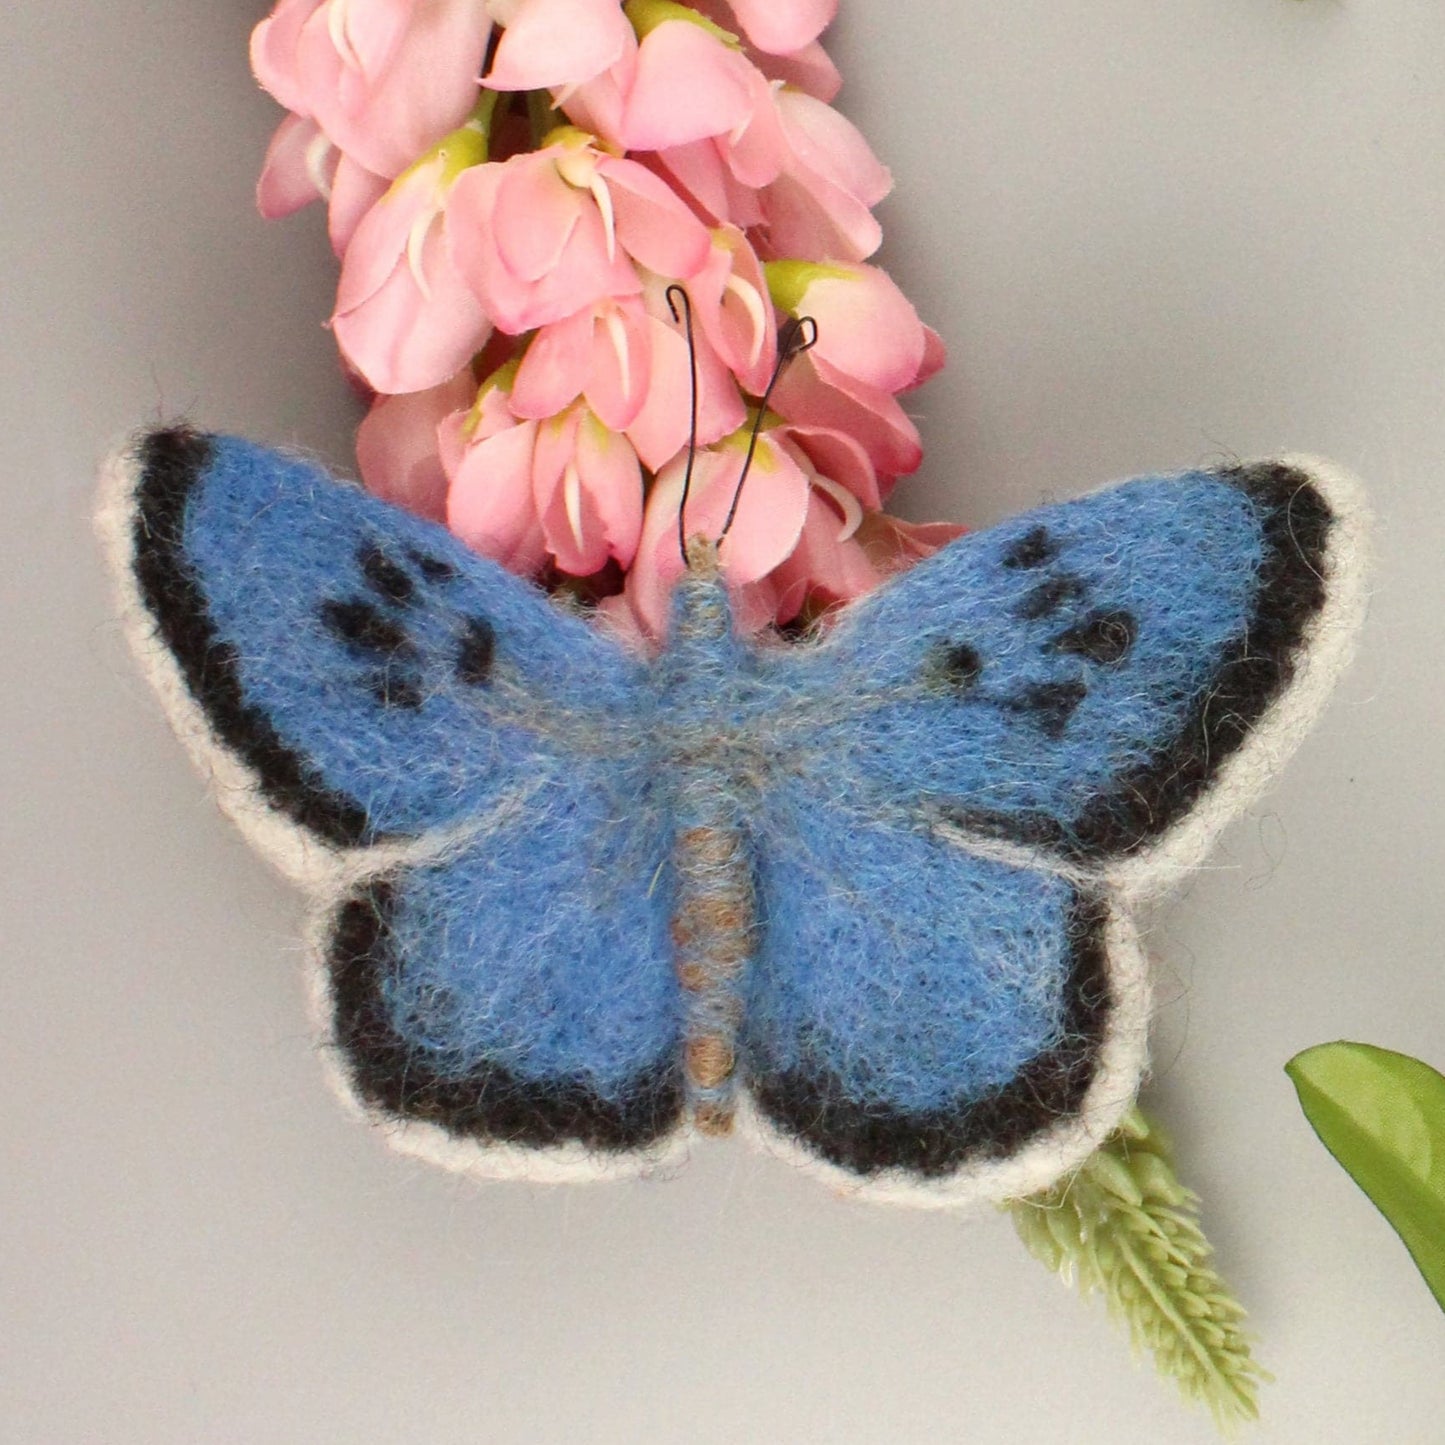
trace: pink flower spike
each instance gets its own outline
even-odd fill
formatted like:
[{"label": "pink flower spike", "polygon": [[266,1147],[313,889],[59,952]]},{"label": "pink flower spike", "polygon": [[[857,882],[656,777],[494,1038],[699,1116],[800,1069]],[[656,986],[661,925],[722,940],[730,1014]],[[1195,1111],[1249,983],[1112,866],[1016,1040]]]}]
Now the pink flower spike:
[{"label": "pink flower spike", "polygon": [[477,388],[469,370],[464,370],[438,387],[407,395],[379,396],[357,430],[356,451],[361,477],[369,491],[387,501],[434,521],[446,520],[448,479],[439,454],[438,427],[445,418],[470,406]]},{"label": "pink flower spike", "polygon": [[257,188],[257,208],[265,219],[282,218],[329,194],[340,156],[312,120],[289,114],[280,124],[269,146]]},{"label": "pink flower spike", "polygon": [[667,20],[648,32],[639,47],[633,84],[626,100],[620,138],[628,150],[655,151],[734,131],[748,121],[754,101],[751,62],[701,26],[684,20]]},{"label": "pink flower spike", "polygon": [[633,32],[616,0],[519,0],[505,25],[492,68],[482,83],[499,91],[523,91],[575,85],[593,79],[621,59],[633,41]]},{"label": "pink flower spike", "polygon": [[[465,157],[444,148],[396,183],[360,222],[345,254],[333,325],[342,352],[376,391],[392,394],[424,390],[445,381],[463,367],[486,341],[491,329],[479,304],[452,264],[445,234],[448,176]],[[459,132],[456,150],[466,152],[465,134]]]}]

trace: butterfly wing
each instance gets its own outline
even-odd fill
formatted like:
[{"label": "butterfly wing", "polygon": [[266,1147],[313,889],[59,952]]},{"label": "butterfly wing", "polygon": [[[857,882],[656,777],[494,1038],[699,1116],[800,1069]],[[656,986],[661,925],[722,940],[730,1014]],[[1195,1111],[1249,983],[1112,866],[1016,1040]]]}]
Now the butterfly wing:
[{"label": "butterfly wing", "polygon": [[[774,685],[805,724],[779,751],[792,750],[792,778],[764,811],[757,839],[764,932],[750,999],[747,1051],[752,1090],[766,1127],[856,1179],[947,1198],[1039,1187],[1088,1152],[1128,1104],[1143,1064],[1138,1042],[1145,998],[1125,905],[1199,857],[1206,840],[1283,759],[1344,659],[1359,606],[1359,510],[1346,485],[1321,468],[1273,464],[1137,481],[961,539],[851,610],[823,645],[797,649],[774,664]],[[810,819],[801,856],[786,840],[796,819]]]},{"label": "butterfly wing", "polygon": [[319,894],[328,937],[320,946],[346,1084],[369,1112],[404,1122],[399,1141],[458,1163],[486,1166],[477,1144],[553,1148],[558,1168],[585,1167],[589,1151],[650,1148],[677,1121],[677,994],[665,935],[671,824],[653,789],[643,668],[616,645],[438,528],[331,479],[312,465],[236,440],[171,429],[146,437],[112,481],[104,522],[129,600],[133,637],[181,733],[218,781],[221,801],[272,858]]}]

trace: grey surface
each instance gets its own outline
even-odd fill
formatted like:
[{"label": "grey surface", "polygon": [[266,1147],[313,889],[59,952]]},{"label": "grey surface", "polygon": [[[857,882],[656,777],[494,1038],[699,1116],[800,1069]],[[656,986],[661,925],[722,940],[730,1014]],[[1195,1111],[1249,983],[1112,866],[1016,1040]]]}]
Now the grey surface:
[{"label": "grey surface", "polygon": [[[0,1020],[0,1439],[7,1445],[377,1445],[467,1442],[1207,1442],[1212,1430],[1131,1362],[1116,1331],[1023,1256],[1006,1223],[848,1207],[775,1163],[712,1147],[676,1182],[575,1191],[467,1185],[390,1156],[325,1094],[305,1015],[296,938],[302,907],[221,822],[123,654],[86,520],[95,461],[126,427],[176,412],[345,460],[353,412],[320,325],[335,274],[315,217],[271,227],[253,217],[249,191],[275,112],[247,79],[243,46],[260,6],[168,0],[12,6],[0,52],[4,558],[4,1000]],[[1151,1104],[1173,1127],[1226,1270],[1251,1308],[1276,1383],[1255,1439],[1282,1445],[1427,1445],[1445,1438],[1445,1325],[1399,1245],[1305,1130],[1279,1065],[1300,1046],[1345,1034],[1444,1060],[1441,873],[1442,364],[1445,21],[1435,0],[891,0],[847,0],[833,46],[849,80],[844,99],[898,179],[885,213],[889,264],[952,346],[952,368],[917,400],[931,460],[898,497],[908,514],[985,522],[1039,499],[1147,468],[1292,447],[1330,454],[1368,478],[1382,518],[1377,589],[1361,662],[1270,802],[1232,830],[1210,869],[1160,914],[1152,939],[1163,984]]]}]

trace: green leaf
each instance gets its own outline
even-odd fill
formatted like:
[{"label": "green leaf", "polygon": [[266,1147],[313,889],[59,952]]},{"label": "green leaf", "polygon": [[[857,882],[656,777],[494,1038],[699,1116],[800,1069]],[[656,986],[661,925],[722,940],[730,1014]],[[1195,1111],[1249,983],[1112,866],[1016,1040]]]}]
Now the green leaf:
[{"label": "green leaf", "polygon": [[1439,1304],[1445,1310],[1445,1077],[1421,1060],[1362,1043],[1338,1042],[1313,1047],[1295,1056],[1284,1066],[1297,1090],[1304,1113],[1325,1146],[1373,1202],[1402,1239]]}]

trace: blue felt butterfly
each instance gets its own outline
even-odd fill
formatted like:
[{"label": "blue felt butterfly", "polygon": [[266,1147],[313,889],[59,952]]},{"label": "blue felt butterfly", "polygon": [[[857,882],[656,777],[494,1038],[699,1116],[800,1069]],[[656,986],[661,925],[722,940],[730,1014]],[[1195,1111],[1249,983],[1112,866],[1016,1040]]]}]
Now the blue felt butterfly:
[{"label": "blue felt butterfly", "polygon": [[964,537],[842,614],[819,641],[752,643],[734,634],[716,546],[695,539],[661,655],[646,662],[448,535],[296,460],[235,440],[167,429],[144,438],[120,470],[107,513],[143,651],[182,732],[219,778],[222,800],[280,863],[324,895],[318,954],[331,1035],[349,1093],[404,1146],[461,1167],[540,1174],[620,1172],[664,1159],[694,1136],[741,1126],[850,1185],[927,1200],[1003,1197],[1042,1188],[1089,1153],[1132,1099],[1144,1064],[1145,977],[1127,912],[1132,899],[1187,864],[1286,752],[1343,659],[1358,603],[1359,511],[1336,475],[1313,463],[1272,463],[1140,480]]}]

